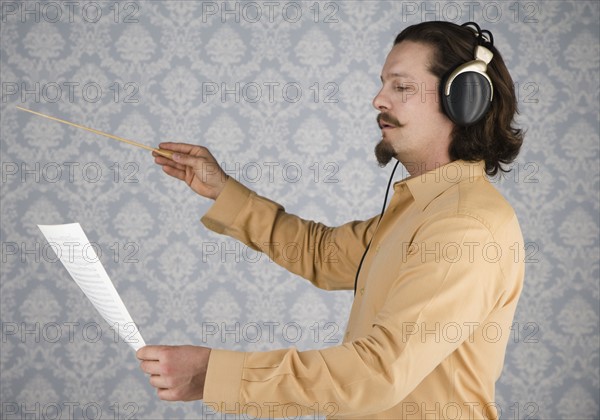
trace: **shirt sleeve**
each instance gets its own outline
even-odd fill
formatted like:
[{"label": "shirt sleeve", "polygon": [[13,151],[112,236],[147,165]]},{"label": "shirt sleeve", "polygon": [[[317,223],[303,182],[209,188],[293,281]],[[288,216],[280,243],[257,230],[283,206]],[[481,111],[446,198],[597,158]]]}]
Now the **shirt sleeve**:
[{"label": "shirt sleeve", "polygon": [[[492,234],[481,222],[471,217],[457,215],[429,222],[418,230],[413,242],[430,251],[426,253],[407,251],[405,255],[398,255],[404,262],[399,273],[389,273],[386,298],[368,332],[355,340],[321,350],[299,351],[294,348],[264,352],[233,352],[215,349],[211,352],[206,380],[205,402],[230,410],[234,407],[260,406],[280,410],[266,413],[274,417],[285,415],[284,408],[292,403],[305,408],[304,415],[318,409],[321,414],[362,416],[384,411],[398,404],[439,364],[467,339],[476,339],[481,329],[476,329],[494,309],[510,304],[516,294],[506,293],[507,289],[499,261],[486,258],[479,252],[469,252],[474,246],[494,242]],[[449,323],[458,327],[457,335],[440,339],[434,334],[415,334],[415,327],[429,331]],[[440,259],[439,249],[455,253]],[[457,247],[463,247],[459,254]]]},{"label": "shirt sleeve", "polygon": [[230,177],[218,198],[201,220],[208,229],[227,235],[239,240],[253,249],[264,253],[275,262],[291,272],[307,279],[320,288],[328,290],[353,289],[356,272],[361,257],[371,236],[377,217],[364,221],[354,221],[338,227],[331,227],[287,213],[281,205],[258,195]]}]

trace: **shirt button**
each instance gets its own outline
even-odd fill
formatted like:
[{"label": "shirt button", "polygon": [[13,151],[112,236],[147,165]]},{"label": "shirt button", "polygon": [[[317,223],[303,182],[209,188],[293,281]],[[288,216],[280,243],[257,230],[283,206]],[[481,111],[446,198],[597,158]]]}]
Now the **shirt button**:
[{"label": "shirt button", "polygon": [[364,288],[361,288],[360,290],[360,294],[363,295],[364,295]]}]

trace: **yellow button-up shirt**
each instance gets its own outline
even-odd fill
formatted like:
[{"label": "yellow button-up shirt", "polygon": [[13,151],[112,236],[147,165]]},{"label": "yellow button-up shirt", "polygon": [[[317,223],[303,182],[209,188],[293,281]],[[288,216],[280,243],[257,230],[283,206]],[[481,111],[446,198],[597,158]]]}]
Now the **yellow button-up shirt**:
[{"label": "yellow button-up shirt", "polygon": [[[236,238],[254,249],[264,252],[278,264],[326,290],[353,289],[358,265],[368,243],[372,241],[361,268],[347,329],[341,345],[319,350],[300,351],[294,348],[262,352],[240,352],[212,349],[209,361],[204,396],[206,406],[218,411],[243,413],[249,417],[290,417],[320,413],[332,418],[397,419],[449,418],[457,419],[496,418],[495,383],[501,372],[513,318],[524,277],[523,238],[514,210],[486,178],[483,162],[470,163],[458,160],[426,173],[394,184],[394,194],[378,225],[378,216],[365,221],[355,221],[333,228],[286,213],[281,205],[257,195],[230,177],[216,201],[201,220],[207,228]],[[299,258],[287,258],[283,250],[291,244],[301,250]]]}]

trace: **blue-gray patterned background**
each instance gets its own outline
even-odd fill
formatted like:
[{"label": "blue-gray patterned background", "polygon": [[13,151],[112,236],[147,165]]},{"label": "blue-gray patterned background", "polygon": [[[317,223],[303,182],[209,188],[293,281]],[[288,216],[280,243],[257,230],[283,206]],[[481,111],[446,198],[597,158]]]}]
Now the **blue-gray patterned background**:
[{"label": "blue-gray patterned background", "polygon": [[192,344],[238,350],[265,350],[293,346],[306,350],[340,344],[353,293],[320,291],[243,245],[208,231],[198,220],[212,203],[160,172],[149,152],[16,110],[18,105],[151,145],[167,139],[207,145],[231,176],[303,217],[334,225],[378,214],[390,169],[378,168],[372,150],[380,136],[371,102],[378,90],[380,72],[395,35],[408,25],[425,20],[476,21],[491,31],[514,79],[520,110],[518,121],[527,131],[524,147],[511,172],[494,182],[516,209],[527,245],[514,256],[526,261],[526,281],[511,333],[505,366],[497,387],[497,404],[504,418],[599,419],[599,181],[599,3],[595,1],[472,1],[442,2],[398,1],[277,1],[273,2],[127,1],[1,2],[0,61],[1,86],[1,309],[2,327],[0,389],[3,418],[221,418],[201,403],[162,403],[140,370],[133,350],[109,328],[67,273],[35,225],[80,222],[148,344]]}]

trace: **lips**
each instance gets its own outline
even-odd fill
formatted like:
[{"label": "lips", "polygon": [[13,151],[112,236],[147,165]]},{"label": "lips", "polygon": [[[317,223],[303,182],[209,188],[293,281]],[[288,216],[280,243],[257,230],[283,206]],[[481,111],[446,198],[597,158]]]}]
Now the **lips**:
[{"label": "lips", "polygon": [[377,122],[381,130],[382,129],[383,130],[397,128],[398,126],[397,124],[390,122],[387,121],[385,116],[383,115],[385,114],[380,114],[377,119]]}]

